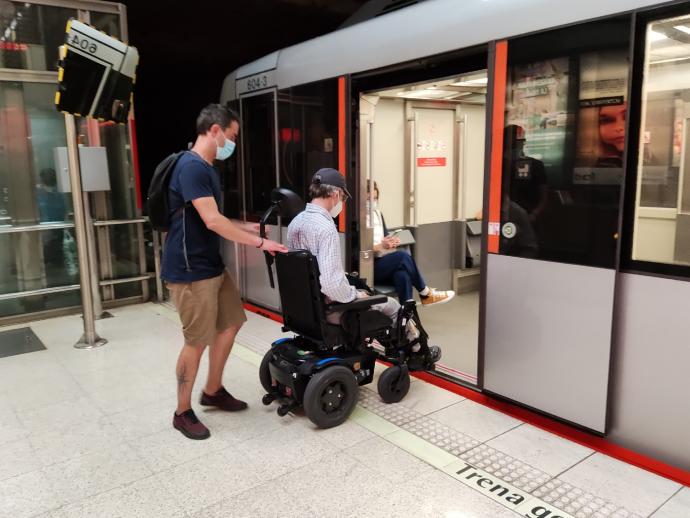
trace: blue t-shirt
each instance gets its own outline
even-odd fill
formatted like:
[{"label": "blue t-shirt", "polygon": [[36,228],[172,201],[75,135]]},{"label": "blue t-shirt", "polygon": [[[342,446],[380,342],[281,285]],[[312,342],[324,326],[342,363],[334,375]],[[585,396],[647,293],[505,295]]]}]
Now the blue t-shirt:
[{"label": "blue t-shirt", "polygon": [[195,153],[190,151],[185,153],[178,161],[171,175],[169,190],[169,206],[173,214],[164,246],[161,275],[164,280],[173,283],[186,283],[215,277],[223,273],[224,267],[220,253],[220,238],[216,233],[208,229],[191,202],[195,199],[213,196],[220,208],[221,194],[219,172]]}]

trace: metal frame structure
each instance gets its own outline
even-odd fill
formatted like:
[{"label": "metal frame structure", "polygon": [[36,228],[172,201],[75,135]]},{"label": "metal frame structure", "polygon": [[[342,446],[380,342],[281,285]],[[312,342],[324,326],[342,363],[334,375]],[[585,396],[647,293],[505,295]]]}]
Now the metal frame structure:
[{"label": "metal frame structure", "polygon": [[[160,236],[154,231],[153,240],[156,272],[147,272],[147,268],[144,225],[149,221],[143,217],[138,202],[135,211],[135,218],[125,219],[107,219],[107,198],[105,193],[97,193],[90,197],[88,193],[83,193],[85,202],[90,199],[94,206],[93,217],[88,207],[85,216],[90,251],[92,256],[91,265],[80,260],[80,270],[85,269],[93,282],[97,313],[101,311],[101,294],[104,303],[109,306],[120,301],[116,299],[113,286],[121,284],[137,282],[141,283],[141,295],[127,300],[145,301],[149,299],[149,283],[152,278],[156,278],[156,294],[159,301],[163,299],[163,287],[159,276],[160,266],[159,252],[160,248]],[[110,248],[110,228],[118,225],[135,225],[138,244],[138,265],[139,274],[123,278],[113,278],[112,255]],[[126,20],[126,7],[120,4],[95,0],[26,0],[28,4],[75,9],[79,18],[88,23],[93,12],[117,15],[119,19],[120,40],[128,41],[128,32]],[[59,73],[52,71],[42,71],[0,68],[0,81],[10,81],[25,83],[57,84]],[[60,229],[75,229],[75,222],[65,222],[15,226],[0,225],[0,235]],[[66,285],[40,289],[0,294],[0,301],[33,296],[76,291],[80,289],[81,285]],[[61,308],[39,312],[42,317],[74,312],[75,308]],[[0,325],[26,320],[30,315],[0,317]],[[132,134],[127,130],[127,142],[132,149]]]}]

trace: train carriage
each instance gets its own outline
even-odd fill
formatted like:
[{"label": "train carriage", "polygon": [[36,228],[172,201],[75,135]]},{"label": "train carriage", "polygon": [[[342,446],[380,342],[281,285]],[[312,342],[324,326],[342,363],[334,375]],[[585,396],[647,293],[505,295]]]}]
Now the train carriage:
[{"label": "train carriage", "polygon": [[[244,123],[238,155],[225,163],[224,210],[228,216],[256,221],[269,206],[272,188],[285,186],[305,197],[311,174],[320,167],[335,167],[345,174],[354,199],[338,219],[345,268],[376,284],[373,274],[372,183],[380,188],[379,204],[390,228],[406,228],[415,237],[410,249],[430,285],[459,293],[452,303],[421,312],[426,327],[445,352],[437,374],[591,432],[690,472],[690,408],[687,404],[690,322],[686,316],[690,290],[690,195],[690,108],[690,2],[498,0],[428,0],[271,54],[231,72],[223,83],[221,101],[239,110]],[[238,275],[247,302],[280,313],[278,293],[269,287],[263,257],[255,250],[224,243],[226,262]],[[287,222],[275,220],[271,238],[285,240]]]}]

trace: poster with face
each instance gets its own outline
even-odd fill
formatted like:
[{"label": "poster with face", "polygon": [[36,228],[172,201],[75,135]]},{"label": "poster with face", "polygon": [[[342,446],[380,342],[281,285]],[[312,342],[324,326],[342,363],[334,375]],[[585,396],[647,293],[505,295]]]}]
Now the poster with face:
[{"label": "poster with face", "polygon": [[617,185],[621,183],[623,172],[623,155],[625,146],[626,98],[628,69],[627,50],[587,53],[580,57],[580,73],[579,106],[575,160],[575,166],[573,172],[573,184]]}]

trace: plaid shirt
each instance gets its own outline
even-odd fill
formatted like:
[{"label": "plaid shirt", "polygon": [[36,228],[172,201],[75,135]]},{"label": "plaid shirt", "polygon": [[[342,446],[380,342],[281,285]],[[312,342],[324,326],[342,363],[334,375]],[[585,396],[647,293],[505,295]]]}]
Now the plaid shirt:
[{"label": "plaid shirt", "polygon": [[350,302],[356,298],[356,289],[349,284],[342,266],[341,252],[338,232],[328,211],[317,205],[308,202],[305,210],[293,219],[288,228],[287,240],[288,248],[295,250],[306,250],[313,254],[317,259],[320,272],[321,291],[332,301],[344,303]]}]

